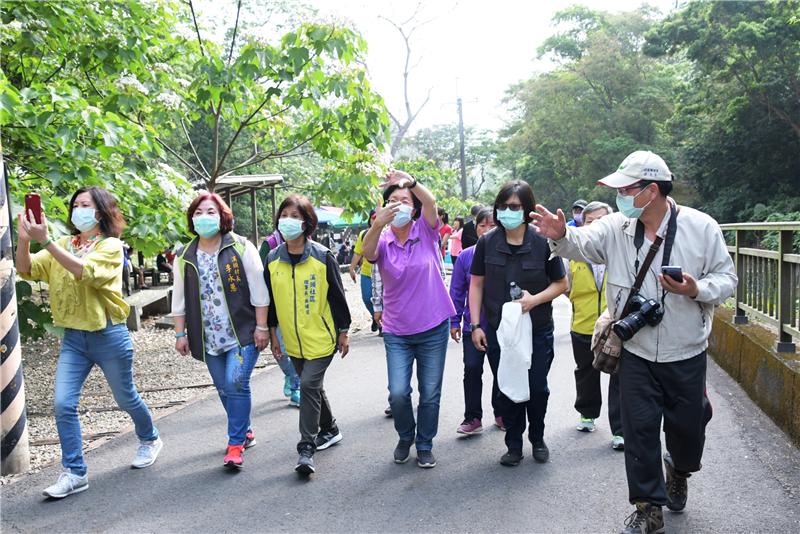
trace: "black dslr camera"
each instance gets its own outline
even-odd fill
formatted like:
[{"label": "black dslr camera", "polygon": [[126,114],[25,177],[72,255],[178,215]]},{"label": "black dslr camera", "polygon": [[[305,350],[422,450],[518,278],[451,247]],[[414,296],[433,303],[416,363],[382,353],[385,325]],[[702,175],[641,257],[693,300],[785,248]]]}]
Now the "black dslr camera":
[{"label": "black dslr camera", "polygon": [[642,328],[646,325],[653,326],[657,326],[663,318],[664,312],[659,303],[653,299],[646,299],[639,294],[635,294],[630,297],[629,304],[630,313],[625,317],[615,322],[612,327],[615,334],[623,341],[628,341]]}]

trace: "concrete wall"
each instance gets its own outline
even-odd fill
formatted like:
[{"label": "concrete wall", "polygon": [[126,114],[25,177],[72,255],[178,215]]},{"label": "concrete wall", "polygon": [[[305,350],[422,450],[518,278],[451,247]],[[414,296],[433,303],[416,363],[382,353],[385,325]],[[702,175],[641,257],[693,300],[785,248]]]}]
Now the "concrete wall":
[{"label": "concrete wall", "polygon": [[715,314],[713,329],[710,340],[709,352],[716,362],[738,381],[751,398],[789,435],[796,444],[800,445],[800,356],[796,354],[777,353],[775,349],[776,335],[766,328],[757,324],[737,325],[732,324],[733,310],[718,308]]}]

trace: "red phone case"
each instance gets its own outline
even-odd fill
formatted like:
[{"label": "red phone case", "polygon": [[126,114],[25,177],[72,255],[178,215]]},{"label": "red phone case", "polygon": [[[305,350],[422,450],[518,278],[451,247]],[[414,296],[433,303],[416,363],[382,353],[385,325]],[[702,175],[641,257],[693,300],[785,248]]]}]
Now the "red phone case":
[{"label": "red phone case", "polygon": [[42,220],[41,197],[37,194],[27,194],[25,197],[25,211],[27,216],[29,211],[33,212],[36,225],[37,224],[41,224]]}]

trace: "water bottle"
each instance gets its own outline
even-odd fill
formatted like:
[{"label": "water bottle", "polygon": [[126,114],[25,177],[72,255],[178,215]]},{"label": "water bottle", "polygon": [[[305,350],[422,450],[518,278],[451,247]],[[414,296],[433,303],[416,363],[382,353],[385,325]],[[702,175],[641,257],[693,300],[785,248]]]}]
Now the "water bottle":
[{"label": "water bottle", "polygon": [[523,296],[523,292],[521,288],[515,282],[511,282],[510,287],[510,296],[512,301],[520,300]]}]

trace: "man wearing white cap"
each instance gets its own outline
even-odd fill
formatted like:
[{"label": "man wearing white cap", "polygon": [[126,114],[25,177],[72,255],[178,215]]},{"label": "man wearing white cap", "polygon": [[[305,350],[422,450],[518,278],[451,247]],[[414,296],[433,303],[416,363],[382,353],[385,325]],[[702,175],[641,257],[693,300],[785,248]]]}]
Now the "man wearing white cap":
[{"label": "man wearing white cap", "polygon": [[[706,353],[714,308],[733,294],[738,280],[719,225],[711,217],[691,208],[677,205],[670,195],[673,176],[663,159],[650,151],[637,151],[629,155],[615,172],[597,182],[616,190],[618,211],[584,227],[567,227],[563,211],[553,214],[539,204],[531,215],[538,232],[550,239],[553,255],[606,265],[606,301],[615,323],[614,332],[624,341],[618,369],[620,387],[629,501],[637,507],[626,522],[624,534],[664,533],[663,504],[676,513],[684,509],[688,493],[687,478],[700,469],[706,425],[711,418],[711,407],[705,393]],[[636,275],[644,265],[652,247],[653,253],[637,295],[629,299]],[[667,451],[663,458],[666,471],[666,483],[662,472],[660,434],[663,420]]]}]

